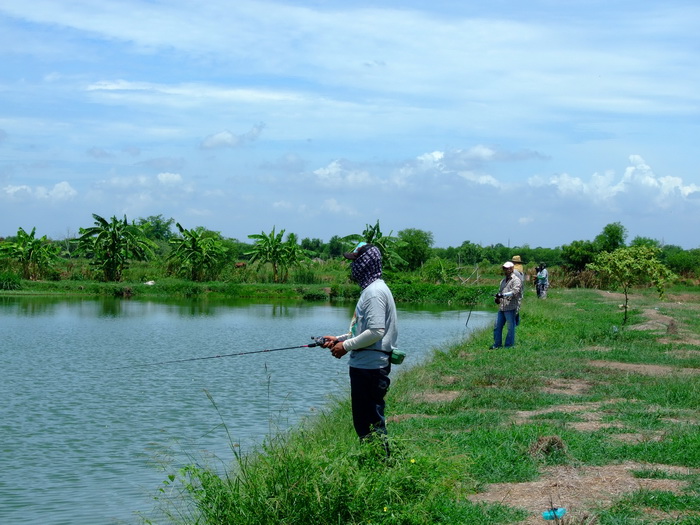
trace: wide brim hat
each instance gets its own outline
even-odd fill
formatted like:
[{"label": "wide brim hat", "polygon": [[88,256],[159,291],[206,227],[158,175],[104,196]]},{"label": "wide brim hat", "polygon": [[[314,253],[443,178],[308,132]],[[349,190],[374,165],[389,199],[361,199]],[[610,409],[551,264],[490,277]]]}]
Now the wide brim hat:
[{"label": "wide brim hat", "polygon": [[518,255],[516,255],[512,257],[511,261],[515,263],[522,263],[522,260],[520,256]]}]

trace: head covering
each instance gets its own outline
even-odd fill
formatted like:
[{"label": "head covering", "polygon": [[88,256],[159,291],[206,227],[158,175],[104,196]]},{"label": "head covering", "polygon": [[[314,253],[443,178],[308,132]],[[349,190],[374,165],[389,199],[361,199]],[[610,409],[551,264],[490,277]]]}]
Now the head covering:
[{"label": "head covering", "polygon": [[514,264],[512,262],[508,261],[502,265],[502,268],[514,268]]},{"label": "head covering", "polygon": [[366,245],[362,247],[361,253],[357,254],[353,260],[351,267],[351,276],[353,280],[359,284],[362,289],[366,288],[371,283],[381,278],[382,272],[382,258],[380,250],[376,246],[370,245]]},{"label": "head covering", "polygon": [[355,248],[351,252],[347,252],[342,255],[349,260],[355,260],[360,256],[368,249],[373,246],[365,242],[359,242]]},{"label": "head covering", "polygon": [[518,255],[514,255],[511,260],[514,263],[522,263],[521,257]]}]

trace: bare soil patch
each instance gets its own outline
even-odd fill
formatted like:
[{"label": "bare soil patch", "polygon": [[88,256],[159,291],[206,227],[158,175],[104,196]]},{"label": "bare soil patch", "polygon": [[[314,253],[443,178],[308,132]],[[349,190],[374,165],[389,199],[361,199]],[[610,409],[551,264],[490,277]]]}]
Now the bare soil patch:
[{"label": "bare soil patch", "polygon": [[687,344],[695,346],[700,346],[700,338],[688,333],[683,333],[681,340],[676,337],[673,338],[669,337],[659,338],[658,341],[661,344],[676,344],[678,343],[683,344]]},{"label": "bare soil patch", "polygon": [[660,442],[664,440],[666,433],[662,431],[650,431],[648,432],[626,433],[613,434],[609,435],[612,439],[628,443],[645,443]]},{"label": "bare soil patch", "polygon": [[568,404],[556,405],[548,407],[544,409],[529,411],[519,411],[514,414],[514,422],[517,424],[525,424],[531,422],[535,417],[548,414],[564,413],[565,414],[574,414],[583,421],[567,422],[566,425],[577,430],[591,432],[606,428],[621,428],[622,424],[611,422],[603,422],[600,410],[604,403],[592,402],[590,403]]},{"label": "bare soil patch", "polygon": [[387,422],[399,422],[404,421],[409,419],[424,418],[429,419],[433,419],[437,416],[425,414],[398,414],[387,417]]},{"label": "bare soil patch", "polygon": [[[606,291],[604,290],[597,290],[598,294],[602,296],[603,298],[611,301],[612,302],[624,301],[625,297],[624,293]],[[627,296],[631,299],[632,295]]]},{"label": "bare soil patch", "polygon": [[546,381],[546,386],[541,389],[541,390],[546,393],[568,395],[581,395],[587,393],[592,386],[590,382],[581,380],[553,379]]},{"label": "bare soil patch", "polygon": [[441,379],[441,383],[444,385],[452,385],[458,383],[460,380],[460,378],[456,376],[443,376]]},{"label": "bare soil patch", "polygon": [[675,350],[667,352],[667,355],[681,359],[685,359],[694,358],[700,357],[700,350]]},{"label": "bare soil patch", "polygon": [[687,305],[695,308],[700,309],[700,295],[695,294],[683,293],[677,294],[667,294],[667,299],[671,302],[683,305]]},{"label": "bare soil patch", "polygon": [[414,401],[432,403],[449,402],[453,401],[459,397],[462,392],[460,391],[445,391],[443,392],[423,392],[417,393],[412,396]]},{"label": "bare soil patch", "polygon": [[596,413],[601,407],[603,403],[599,402],[591,402],[587,403],[554,405],[543,409],[527,411],[519,411],[515,412],[515,423],[522,423],[529,422],[533,417],[553,413],[576,413],[586,419],[594,419],[598,418]]},{"label": "bare soil patch", "polygon": [[643,311],[643,316],[647,320],[643,323],[629,326],[628,330],[661,331],[670,334],[678,334],[678,327],[674,318],[670,316],[661,313],[655,308],[648,308]]},{"label": "bare soil patch", "polygon": [[531,513],[530,517],[520,523],[527,525],[541,524],[543,520],[541,513],[553,506],[566,508],[568,521],[588,519],[599,506],[608,506],[621,496],[639,490],[651,490],[680,492],[687,486],[686,482],[669,479],[648,479],[633,477],[633,471],[648,470],[662,471],[668,474],[691,474],[691,469],[664,465],[627,462],[622,464],[599,467],[587,466],[578,467],[566,466],[545,467],[539,480],[523,483],[506,483],[489,485],[487,491],[469,497],[471,502],[499,503],[524,509]]},{"label": "bare soil patch", "polygon": [[597,346],[593,345],[595,346],[591,346],[583,348],[582,349],[583,351],[598,352],[610,352],[612,348],[608,347],[602,346]]},{"label": "bare soil patch", "polygon": [[628,372],[651,376],[665,376],[678,375],[683,376],[696,375],[700,375],[700,369],[690,368],[683,368],[659,365],[639,364],[595,360],[587,362],[592,366],[603,368],[608,368]]}]

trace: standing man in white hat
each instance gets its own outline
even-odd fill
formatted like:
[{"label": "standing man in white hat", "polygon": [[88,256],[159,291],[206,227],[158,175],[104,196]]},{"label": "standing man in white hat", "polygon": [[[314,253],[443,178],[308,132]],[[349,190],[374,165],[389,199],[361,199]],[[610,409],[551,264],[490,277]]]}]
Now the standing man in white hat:
[{"label": "standing man in white hat", "polygon": [[500,284],[499,291],[496,295],[495,302],[499,305],[499,309],[494,326],[494,343],[491,348],[499,348],[503,345],[502,334],[504,326],[507,324],[507,333],[505,343],[505,347],[513,347],[515,343],[516,315],[518,310],[522,294],[522,282],[514,273],[514,264],[510,261],[503,263],[502,269],[504,276]]}]

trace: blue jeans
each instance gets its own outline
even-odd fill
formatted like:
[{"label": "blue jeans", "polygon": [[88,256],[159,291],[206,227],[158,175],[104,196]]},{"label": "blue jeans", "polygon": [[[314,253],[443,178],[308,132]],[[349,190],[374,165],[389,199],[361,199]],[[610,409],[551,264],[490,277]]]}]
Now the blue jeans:
[{"label": "blue jeans", "polygon": [[499,347],[503,345],[502,338],[503,327],[507,324],[508,326],[505,344],[506,347],[514,346],[515,342],[516,310],[509,310],[505,311],[498,311],[494,327],[494,346]]}]

